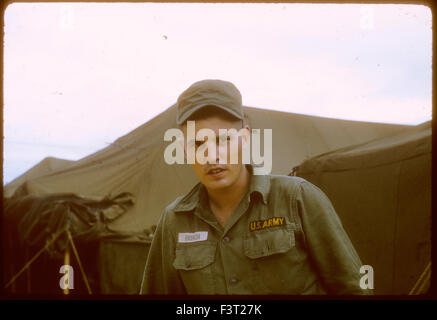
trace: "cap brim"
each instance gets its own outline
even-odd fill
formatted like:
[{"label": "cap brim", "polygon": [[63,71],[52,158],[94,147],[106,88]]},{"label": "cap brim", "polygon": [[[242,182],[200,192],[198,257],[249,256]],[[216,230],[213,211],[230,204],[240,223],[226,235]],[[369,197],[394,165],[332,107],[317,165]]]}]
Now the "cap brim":
[{"label": "cap brim", "polygon": [[205,107],[209,106],[213,106],[221,109],[225,111],[236,118],[242,120],[244,120],[244,116],[235,112],[235,111],[220,105],[212,103],[209,103],[205,104],[201,104],[195,107],[194,107],[189,111],[185,113],[182,117],[177,119],[177,123],[178,125],[182,125],[189,117],[199,110]]}]

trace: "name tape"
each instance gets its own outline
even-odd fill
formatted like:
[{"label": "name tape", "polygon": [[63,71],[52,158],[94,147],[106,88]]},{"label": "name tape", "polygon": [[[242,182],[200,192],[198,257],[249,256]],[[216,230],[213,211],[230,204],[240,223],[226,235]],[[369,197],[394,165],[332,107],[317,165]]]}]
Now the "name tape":
[{"label": "name tape", "polygon": [[198,231],[200,232],[188,233],[179,233],[178,236],[178,242],[181,243],[185,243],[202,241],[207,240],[208,234],[208,232],[206,231]]}]

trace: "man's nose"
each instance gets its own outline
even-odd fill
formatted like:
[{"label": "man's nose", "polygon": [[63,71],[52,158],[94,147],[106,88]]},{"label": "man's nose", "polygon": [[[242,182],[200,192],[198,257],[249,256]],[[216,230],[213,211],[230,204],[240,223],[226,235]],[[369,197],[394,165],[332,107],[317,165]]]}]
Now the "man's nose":
[{"label": "man's nose", "polygon": [[219,143],[217,143],[215,147],[216,149],[216,159],[217,163],[228,164],[229,158],[229,151],[230,153],[229,147],[227,143],[222,143],[222,145]]},{"label": "man's nose", "polygon": [[[219,144],[217,143],[213,144],[212,141],[206,150],[205,153],[205,154],[207,157],[207,163],[210,164],[217,164],[219,163],[220,155],[220,151]],[[209,149],[210,148],[215,148],[215,158],[213,154],[209,155],[208,151]]]}]

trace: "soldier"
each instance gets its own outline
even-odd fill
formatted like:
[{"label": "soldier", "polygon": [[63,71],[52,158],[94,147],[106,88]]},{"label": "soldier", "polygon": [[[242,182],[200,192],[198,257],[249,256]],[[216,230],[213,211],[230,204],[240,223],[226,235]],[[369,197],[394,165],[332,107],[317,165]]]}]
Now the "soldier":
[{"label": "soldier", "polygon": [[[195,130],[210,129],[219,137],[219,129],[242,129],[243,135],[238,137],[238,164],[229,163],[230,143],[224,144],[228,148],[225,153],[219,142],[220,138],[213,142],[216,147],[215,163],[209,159],[204,165],[196,161],[191,165],[200,182],[187,194],[178,198],[166,208],[158,223],[149,253],[140,290],[141,294],[363,294],[370,293],[360,288],[360,260],[345,231],[330,201],[322,191],[302,178],[278,175],[254,175],[252,166],[243,164],[241,160],[242,149],[247,142],[250,130],[244,119],[241,94],[232,83],[220,80],[203,80],[193,84],[179,96],[177,103],[177,122],[187,137],[187,121],[195,121]],[[185,154],[191,142],[197,151],[203,144],[212,141],[184,141]]]}]

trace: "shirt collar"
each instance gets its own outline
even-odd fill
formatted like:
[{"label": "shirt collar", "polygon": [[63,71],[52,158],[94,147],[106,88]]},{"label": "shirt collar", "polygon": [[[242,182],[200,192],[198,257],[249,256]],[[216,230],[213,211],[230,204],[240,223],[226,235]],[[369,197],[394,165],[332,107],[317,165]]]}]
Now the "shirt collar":
[{"label": "shirt collar", "polygon": [[[178,202],[174,208],[174,212],[187,212],[192,211],[200,205],[205,205],[207,197],[207,191],[205,187],[199,182],[193,189]],[[255,175],[251,174],[251,179],[249,189],[249,198],[251,201],[254,199],[254,195],[256,194],[260,195],[262,200],[264,204],[267,204],[270,190],[270,175]],[[252,173],[253,171],[250,166],[249,172]]]},{"label": "shirt collar", "polygon": [[252,194],[257,194],[261,195],[262,200],[264,204],[267,204],[269,196],[270,190],[270,176],[268,175],[251,175],[251,180],[249,189],[249,193],[252,198]]}]

